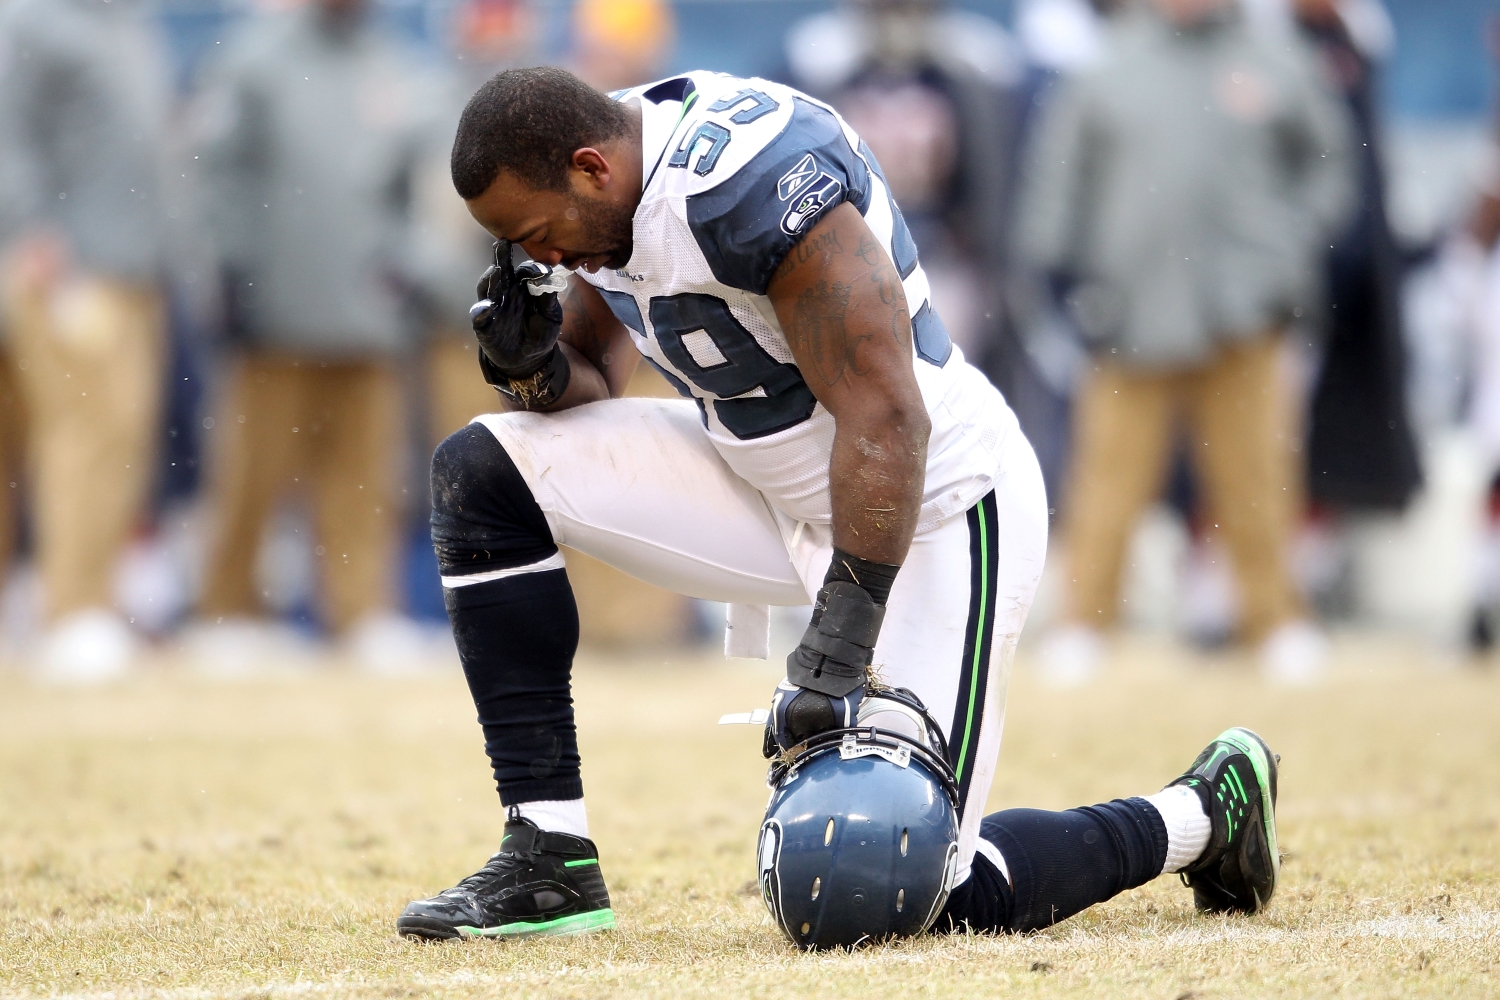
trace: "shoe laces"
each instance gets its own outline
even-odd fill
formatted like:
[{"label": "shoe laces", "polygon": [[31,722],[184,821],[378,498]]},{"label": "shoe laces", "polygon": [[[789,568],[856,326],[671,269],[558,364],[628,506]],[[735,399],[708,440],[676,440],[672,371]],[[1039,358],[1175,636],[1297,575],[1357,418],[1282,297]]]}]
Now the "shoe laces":
[{"label": "shoe laces", "polygon": [[495,880],[520,867],[525,862],[521,856],[510,852],[497,852],[475,873],[463,879],[449,892],[461,891],[476,893],[485,889]]}]

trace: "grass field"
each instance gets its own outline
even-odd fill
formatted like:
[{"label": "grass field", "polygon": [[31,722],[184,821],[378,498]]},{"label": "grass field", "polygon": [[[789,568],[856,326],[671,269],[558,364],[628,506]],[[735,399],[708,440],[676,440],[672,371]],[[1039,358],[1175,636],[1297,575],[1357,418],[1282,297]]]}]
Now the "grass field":
[{"label": "grass field", "polygon": [[1494,996],[1500,990],[1500,677],[1494,670],[1430,668],[1400,644],[1344,638],[1333,682],[1314,692],[1269,691],[1237,660],[1197,661],[1142,639],[1127,645],[1106,679],[1079,693],[1045,690],[1018,667],[992,808],[1021,804],[1057,808],[1153,790],[1181,770],[1206,740],[1231,723],[1256,727],[1283,756],[1280,812],[1285,881],[1270,911],[1258,918],[1199,918],[1185,889],[1167,877],[1043,933],[1023,937],[926,939],[839,956],[805,956],[784,945],[753,891],[753,841],[765,797],[756,730],[714,725],[719,714],[763,704],[775,671],[712,657],[668,662],[581,659],[576,685],[592,825],[621,926],[590,938],[420,946],[395,937],[392,921],[407,899],[436,892],[476,868],[496,845],[501,818],[461,677],[372,680],[341,671],[214,684],[167,663],[116,689],[78,693],[32,688],[14,674],[0,674],[0,996],[700,997],[898,997],[1057,996],[1185,998],[1268,996]]}]

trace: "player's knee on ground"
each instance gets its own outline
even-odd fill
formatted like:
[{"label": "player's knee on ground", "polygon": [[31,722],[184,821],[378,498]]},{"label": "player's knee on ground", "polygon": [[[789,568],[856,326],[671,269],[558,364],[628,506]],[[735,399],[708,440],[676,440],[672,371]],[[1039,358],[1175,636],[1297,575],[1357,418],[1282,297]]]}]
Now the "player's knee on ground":
[{"label": "player's knee on ground", "polygon": [[546,519],[515,464],[491,432],[481,424],[470,424],[445,439],[437,448],[432,461],[431,486],[433,505],[430,528],[441,573],[445,576],[459,576],[529,565],[548,558],[558,552]]}]

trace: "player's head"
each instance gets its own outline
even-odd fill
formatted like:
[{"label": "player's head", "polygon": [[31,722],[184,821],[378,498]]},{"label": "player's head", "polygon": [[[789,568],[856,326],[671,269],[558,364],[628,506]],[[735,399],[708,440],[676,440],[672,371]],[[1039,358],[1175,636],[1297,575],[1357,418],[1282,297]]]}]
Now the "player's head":
[{"label": "player's head", "polygon": [[633,251],[632,218],[639,196],[639,154],[629,110],[561,69],[544,67],[501,72],[485,83],[468,102],[459,122],[451,159],[452,181],[477,221],[495,236],[520,244],[532,258],[547,264],[594,269],[624,267]]}]

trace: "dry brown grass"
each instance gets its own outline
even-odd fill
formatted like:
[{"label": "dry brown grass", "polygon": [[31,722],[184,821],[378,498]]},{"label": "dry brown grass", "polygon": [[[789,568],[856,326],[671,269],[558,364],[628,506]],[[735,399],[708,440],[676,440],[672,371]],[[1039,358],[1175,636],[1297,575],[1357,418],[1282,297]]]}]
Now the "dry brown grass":
[{"label": "dry brown grass", "polygon": [[416,946],[395,937],[392,920],[407,899],[439,890],[476,867],[493,847],[501,820],[461,679],[378,681],[341,673],[230,684],[204,682],[167,665],[114,691],[70,693],[32,688],[12,675],[0,675],[0,995],[235,996],[819,997],[972,997],[985,995],[1155,997],[1492,995],[1500,991],[1500,678],[1492,671],[1431,671],[1395,646],[1345,640],[1335,681],[1311,694],[1268,691],[1238,662],[1197,663],[1138,642],[1106,680],[1078,694],[1045,690],[1018,675],[993,804],[1062,807],[1156,789],[1226,724],[1253,725],[1284,755],[1281,817],[1286,879],[1272,910],[1259,919],[1205,919],[1193,913],[1189,893],[1166,878],[1037,936],[923,940],[841,956],[802,956],[783,944],[750,890],[754,834],[765,797],[755,731],[714,726],[718,714],[762,703],[773,671],[719,660],[615,663],[593,658],[579,666],[577,689],[592,821],[621,925],[616,933],[579,939]]}]

